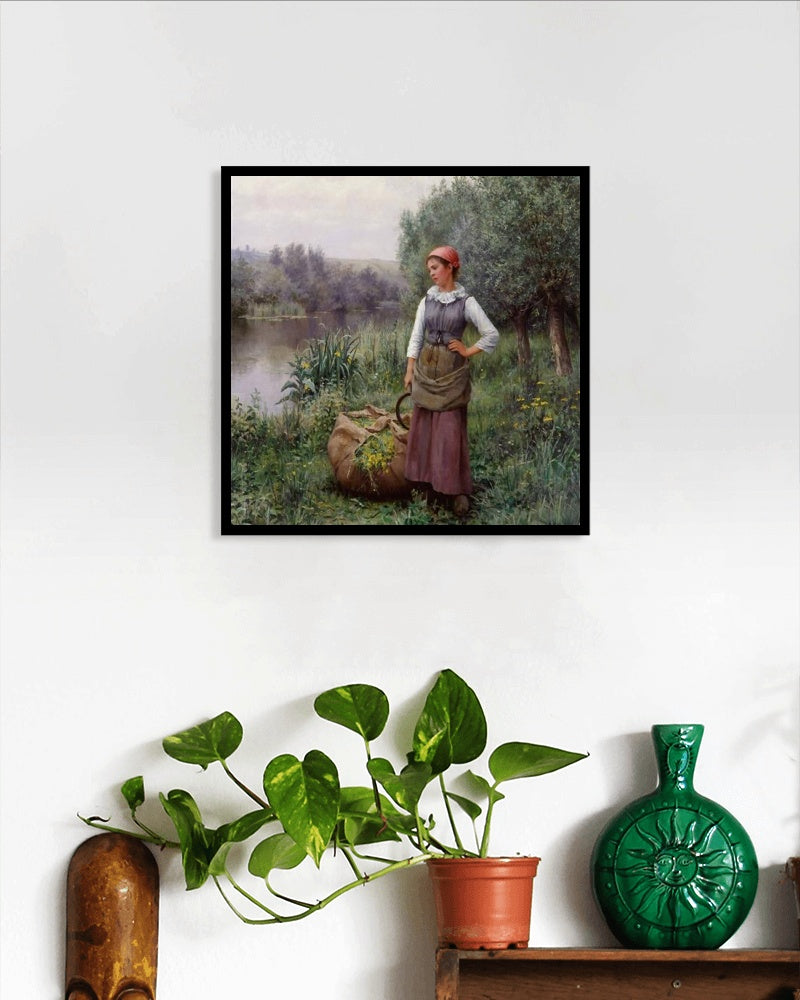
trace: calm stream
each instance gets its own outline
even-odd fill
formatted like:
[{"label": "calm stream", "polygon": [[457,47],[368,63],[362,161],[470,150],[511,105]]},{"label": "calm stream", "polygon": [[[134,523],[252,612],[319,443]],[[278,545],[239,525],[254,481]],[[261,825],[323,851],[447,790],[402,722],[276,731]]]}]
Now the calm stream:
[{"label": "calm stream", "polygon": [[280,409],[281,388],[290,376],[289,365],[296,351],[302,349],[308,339],[324,336],[328,329],[344,329],[356,334],[361,326],[371,322],[394,324],[398,314],[396,309],[384,308],[374,313],[328,313],[299,318],[279,319],[238,319],[231,322],[231,396],[237,396],[243,403],[249,403],[254,390],[260,394],[262,410],[274,412]]}]

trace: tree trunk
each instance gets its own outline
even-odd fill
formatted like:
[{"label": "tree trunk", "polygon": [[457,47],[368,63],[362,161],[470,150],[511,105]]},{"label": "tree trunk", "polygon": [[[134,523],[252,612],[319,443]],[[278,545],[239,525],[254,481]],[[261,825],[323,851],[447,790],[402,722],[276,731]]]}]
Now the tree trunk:
[{"label": "tree trunk", "polygon": [[530,310],[524,310],[513,315],[513,323],[517,339],[518,364],[521,368],[525,368],[529,366],[531,361],[531,349],[528,328],[528,323],[530,315]]},{"label": "tree trunk", "polygon": [[549,302],[547,310],[547,321],[548,333],[555,363],[556,374],[561,376],[571,374],[572,368],[570,353],[565,334],[564,317],[564,308],[561,302]]}]

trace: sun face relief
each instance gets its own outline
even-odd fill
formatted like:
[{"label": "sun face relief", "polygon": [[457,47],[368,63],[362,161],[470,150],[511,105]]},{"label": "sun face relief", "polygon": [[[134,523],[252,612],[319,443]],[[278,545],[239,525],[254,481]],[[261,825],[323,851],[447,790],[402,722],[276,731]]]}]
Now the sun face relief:
[{"label": "sun face relief", "polygon": [[684,886],[691,882],[698,870],[698,862],[692,854],[681,848],[668,847],[657,855],[655,861],[655,873],[658,880],[669,887]]},{"label": "sun face relief", "polygon": [[643,920],[669,933],[675,927],[685,928],[715,917],[717,911],[735,890],[738,871],[735,850],[714,818],[678,807],[645,813],[628,827],[619,839],[615,855],[615,882],[617,891],[627,902],[634,919]]},{"label": "sun face relief", "polygon": [[653,727],[661,782],[658,791],[631,804],[609,823],[595,846],[593,868],[595,896],[612,930],[623,943],[635,947],[716,948],[737,929],[751,906],[757,882],[757,865],[752,845],[741,825],[722,806],[694,792],[691,781],[703,727]]}]

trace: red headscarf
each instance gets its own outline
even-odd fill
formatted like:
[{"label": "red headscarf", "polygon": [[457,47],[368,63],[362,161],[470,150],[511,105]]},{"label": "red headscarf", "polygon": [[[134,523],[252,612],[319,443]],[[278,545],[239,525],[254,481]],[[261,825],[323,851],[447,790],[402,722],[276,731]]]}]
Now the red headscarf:
[{"label": "red headscarf", "polygon": [[457,251],[451,246],[441,246],[432,250],[428,255],[426,260],[433,256],[438,257],[446,261],[456,268],[460,267],[460,259]]}]

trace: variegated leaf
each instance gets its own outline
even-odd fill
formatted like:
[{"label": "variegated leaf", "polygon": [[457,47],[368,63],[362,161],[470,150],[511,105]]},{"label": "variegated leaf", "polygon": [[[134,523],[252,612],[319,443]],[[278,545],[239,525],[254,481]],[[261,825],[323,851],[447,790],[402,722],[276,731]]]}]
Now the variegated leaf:
[{"label": "variegated leaf", "polygon": [[332,761],[321,751],[311,750],[300,762],[294,755],[286,754],[275,758],[268,764],[264,774],[264,790],[272,807],[285,830],[300,847],[318,864],[330,841],[338,815],[340,790],[337,770]]}]

